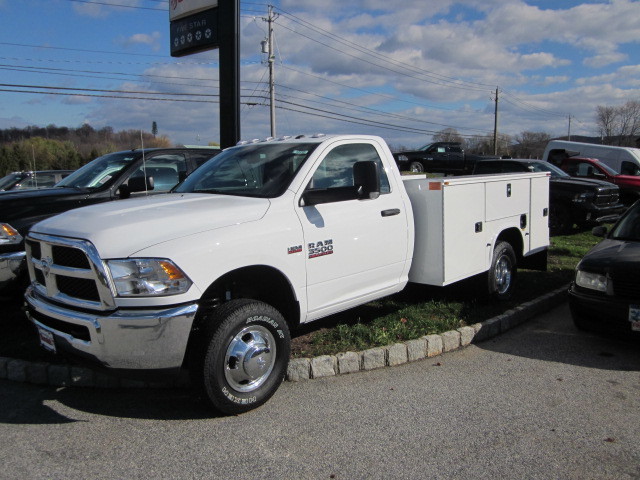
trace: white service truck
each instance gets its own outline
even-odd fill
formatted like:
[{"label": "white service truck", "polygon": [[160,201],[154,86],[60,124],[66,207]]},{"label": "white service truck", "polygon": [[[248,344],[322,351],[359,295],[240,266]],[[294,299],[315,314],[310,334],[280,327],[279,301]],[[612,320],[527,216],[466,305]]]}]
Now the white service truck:
[{"label": "white service truck", "polygon": [[172,193],[103,204],[72,210],[34,225],[25,241],[31,283],[25,295],[28,317],[38,329],[43,347],[70,352],[114,371],[167,373],[187,369],[212,406],[225,413],[239,413],[259,406],[270,398],[285,376],[290,355],[290,328],[401,291],[408,281],[443,286],[484,272],[489,294],[506,299],[512,293],[517,265],[545,269],[549,241],[548,218],[549,181],[546,173],[433,178],[424,175],[401,177],[387,144],[380,137],[355,135],[317,135],[246,143],[227,149],[185,179]]}]

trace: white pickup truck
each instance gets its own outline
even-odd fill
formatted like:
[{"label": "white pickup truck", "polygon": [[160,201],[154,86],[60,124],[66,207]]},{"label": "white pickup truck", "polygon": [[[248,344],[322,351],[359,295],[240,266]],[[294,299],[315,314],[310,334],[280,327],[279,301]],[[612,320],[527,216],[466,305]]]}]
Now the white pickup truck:
[{"label": "white pickup truck", "polygon": [[549,241],[548,218],[549,181],[546,173],[430,178],[424,175],[401,177],[388,146],[380,137],[353,135],[315,136],[246,143],[227,149],[192,174],[171,193],[75,209],[34,225],[25,241],[31,283],[25,295],[28,317],[37,327],[43,347],[67,351],[115,371],[170,372],[188,368],[196,384],[215,408],[226,413],[245,412],[267,401],[283,380],[290,355],[290,328],[401,291],[408,281],[443,286],[484,272],[489,293],[499,298],[511,296],[517,265],[545,269]]}]

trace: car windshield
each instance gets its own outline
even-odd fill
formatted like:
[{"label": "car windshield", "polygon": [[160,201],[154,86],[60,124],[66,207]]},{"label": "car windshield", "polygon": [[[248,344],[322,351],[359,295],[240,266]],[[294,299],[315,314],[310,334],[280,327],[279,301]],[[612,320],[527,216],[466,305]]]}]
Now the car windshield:
[{"label": "car windshield", "polygon": [[552,177],[567,177],[571,176],[559,168],[552,164],[547,162],[529,162],[528,165],[528,169],[533,172],[550,172]]},{"label": "car windshield", "polygon": [[119,152],[102,156],[95,159],[74,172],[64,179],[59,182],[54,186],[58,187],[89,188],[97,188],[104,185],[115,177],[133,162],[140,154],[139,152]]},{"label": "car windshield", "polygon": [[0,178],[0,190],[4,190],[8,188],[11,188],[16,182],[20,180],[20,176],[14,173],[10,173],[12,174],[7,175],[4,177]]},{"label": "car windshield", "polygon": [[610,238],[618,240],[623,240],[640,241],[640,202],[636,202],[625,214],[617,225],[613,229],[611,233]]},{"label": "car windshield", "polygon": [[607,172],[608,174],[613,176],[620,175],[620,173],[614,169],[607,165],[601,162],[598,162],[598,166]]},{"label": "car windshield", "polygon": [[317,143],[259,143],[230,148],[224,151],[200,167],[174,190],[180,193],[216,193],[267,198],[273,198],[283,194],[300,167],[316,147]]}]

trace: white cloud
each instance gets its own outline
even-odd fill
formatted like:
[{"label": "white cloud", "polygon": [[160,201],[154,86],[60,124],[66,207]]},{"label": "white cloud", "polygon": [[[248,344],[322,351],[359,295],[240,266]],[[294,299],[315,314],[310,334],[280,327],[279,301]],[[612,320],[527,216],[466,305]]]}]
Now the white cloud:
[{"label": "white cloud", "polygon": [[155,31],[150,34],[146,34],[140,33],[132,35],[128,37],[122,37],[117,40],[117,42],[124,47],[127,48],[137,45],[146,45],[152,48],[152,50],[156,51],[160,50],[161,46],[160,42],[162,38],[160,32]]},{"label": "white cloud", "polygon": [[628,57],[626,54],[613,52],[607,54],[597,55],[590,57],[588,57],[583,60],[583,64],[588,67],[597,68],[603,67],[611,64],[621,62],[627,59]]}]

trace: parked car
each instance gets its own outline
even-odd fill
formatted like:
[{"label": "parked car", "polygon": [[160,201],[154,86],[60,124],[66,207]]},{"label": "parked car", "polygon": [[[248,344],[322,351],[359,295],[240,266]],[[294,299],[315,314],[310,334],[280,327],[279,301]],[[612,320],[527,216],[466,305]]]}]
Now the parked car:
[{"label": "parked car", "polygon": [[616,221],[625,209],[624,205],[619,202],[619,187],[609,182],[592,179],[573,178],[559,168],[545,161],[525,159],[501,159],[499,160],[483,160],[478,162],[475,167],[473,173],[478,174],[506,173],[517,172],[536,172],[545,171],[550,173],[550,206],[549,219],[551,232],[557,234],[569,233],[572,229],[574,224],[581,228]]},{"label": "parked car", "polygon": [[637,272],[640,268],[640,201],[634,204],[621,218],[608,234],[605,226],[593,228],[594,235],[605,237],[602,241],[590,250],[577,265],[574,280],[569,289],[569,302],[571,314],[575,325],[579,328],[599,331],[620,332],[640,338],[640,277]]},{"label": "parked car", "polygon": [[15,284],[21,285],[22,281],[16,279],[21,277],[26,281],[24,236],[35,223],[68,210],[88,205],[149,194],[167,192],[199,166],[221,151],[210,147],[191,148],[179,147],[178,148],[140,149],[110,153],[95,159],[77,170],[50,188],[21,191],[0,192],[0,290]]},{"label": "parked car", "polygon": [[13,172],[0,179],[0,191],[24,190],[28,189],[43,188],[51,187],[73,172],[73,170],[45,170],[43,171],[25,171]]},{"label": "parked car", "polygon": [[559,161],[559,167],[573,177],[590,178],[608,181],[617,185],[620,189],[620,197],[623,204],[630,205],[640,198],[640,176],[628,175],[619,174],[617,171],[595,158],[588,158],[573,156],[567,156]]}]

